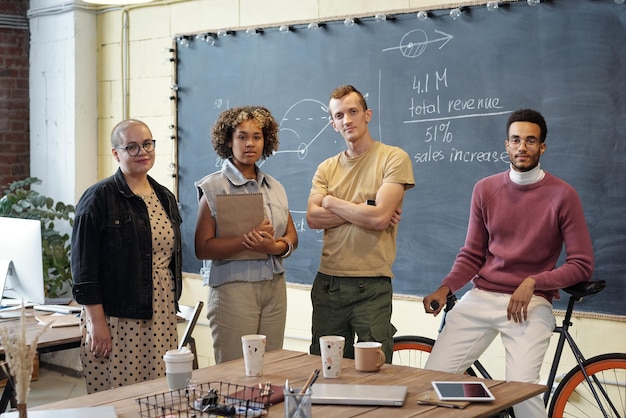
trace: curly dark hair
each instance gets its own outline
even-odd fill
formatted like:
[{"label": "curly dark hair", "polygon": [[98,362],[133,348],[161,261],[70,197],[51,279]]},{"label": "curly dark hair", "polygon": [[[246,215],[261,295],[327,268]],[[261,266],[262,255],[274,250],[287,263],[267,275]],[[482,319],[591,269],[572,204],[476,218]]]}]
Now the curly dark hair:
[{"label": "curly dark hair", "polygon": [[506,127],[506,134],[508,139],[509,129],[512,123],[517,122],[528,122],[533,123],[539,126],[541,131],[540,138],[540,142],[543,143],[545,142],[547,134],[547,127],[546,122],[543,116],[537,111],[530,109],[523,108],[515,111],[509,117]]},{"label": "curly dark hair", "polygon": [[278,149],[279,142],[278,137],[278,125],[271,113],[267,108],[260,106],[242,106],[226,110],[220,114],[211,131],[212,144],[215,151],[221,158],[229,158],[233,156],[232,148],[228,146],[232,139],[233,134],[238,125],[247,120],[254,120],[262,131],[264,139],[264,145],[262,157],[265,159]]}]

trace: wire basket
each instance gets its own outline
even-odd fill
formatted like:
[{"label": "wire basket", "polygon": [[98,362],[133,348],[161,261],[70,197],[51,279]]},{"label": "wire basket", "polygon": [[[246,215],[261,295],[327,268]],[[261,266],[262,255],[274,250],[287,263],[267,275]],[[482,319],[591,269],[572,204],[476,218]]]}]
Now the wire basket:
[{"label": "wire basket", "polygon": [[209,382],[200,384],[193,384],[183,389],[165,392],[136,399],[139,406],[139,417],[147,417],[162,418],[166,417],[189,418],[198,418],[218,416],[235,417],[258,417],[267,415],[270,405],[271,390],[269,385],[258,387],[244,386],[226,382]]}]

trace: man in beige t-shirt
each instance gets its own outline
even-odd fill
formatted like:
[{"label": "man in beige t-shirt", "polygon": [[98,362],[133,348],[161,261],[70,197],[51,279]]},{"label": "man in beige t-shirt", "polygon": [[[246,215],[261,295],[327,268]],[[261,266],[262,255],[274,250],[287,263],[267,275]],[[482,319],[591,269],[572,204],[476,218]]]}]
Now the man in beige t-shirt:
[{"label": "man in beige t-shirt", "polygon": [[331,95],[329,110],[332,125],[343,137],[348,147],[345,151],[322,162],[314,175],[307,210],[307,221],[310,228],[324,230],[324,241],[319,269],[314,282],[311,294],[313,306],[311,353],[320,355],[319,337],[325,335],[341,335],[345,337],[344,357],[353,358],[353,344],[357,335],[359,341],[377,341],[382,343],[387,362],[391,362],[395,329],[391,322],[392,284],[392,266],[396,256],[396,239],[398,224],[401,218],[401,206],[405,191],[414,186],[412,163],[407,153],[400,148],[380,143],[371,137],[368,126],[372,114],[362,94],[350,85],[336,88]]}]

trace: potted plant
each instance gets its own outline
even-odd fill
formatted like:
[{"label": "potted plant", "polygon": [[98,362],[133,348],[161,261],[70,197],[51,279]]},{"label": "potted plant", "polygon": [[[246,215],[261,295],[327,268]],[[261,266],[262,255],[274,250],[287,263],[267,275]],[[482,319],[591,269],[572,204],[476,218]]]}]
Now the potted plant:
[{"label": "potted plant", "polygon": [[31,185],[43,183],[39,178],[29,177],[9,184],[8,189],[4,191],[4,195],[0,200],[0,216],[7,217],[31,219],[37,219],[41,221],[44,287],[46,297],[58,297],[62,295],[67,287],[72,285],[72,279],[70,267],[70,253],[69,234],[57,229],[55,221],[60,220],[68,222],[70,227],[73,225],[73,218],[75,211],[75,207],[61,202],[55,202],[52,198],[42,195],[31,189]]}]

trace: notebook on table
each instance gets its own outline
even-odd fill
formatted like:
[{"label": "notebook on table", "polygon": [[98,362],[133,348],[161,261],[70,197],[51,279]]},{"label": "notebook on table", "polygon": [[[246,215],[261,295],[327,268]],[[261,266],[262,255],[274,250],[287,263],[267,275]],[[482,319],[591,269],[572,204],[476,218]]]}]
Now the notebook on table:
[{"label": "notebook on table", "polygon": [[64,314],[76,314],[82,312],[82,306],[78,305],[34,305],[33,308],[35,310],[48,312],[52,312]]},{"label": "notebook on table", "polygon": [[313,404],[361,405],[392,406],[403,406],[407,394],[408,386],[384,385],[348,384],[325,384],[319,383],[311,386],[311,400]]}]

